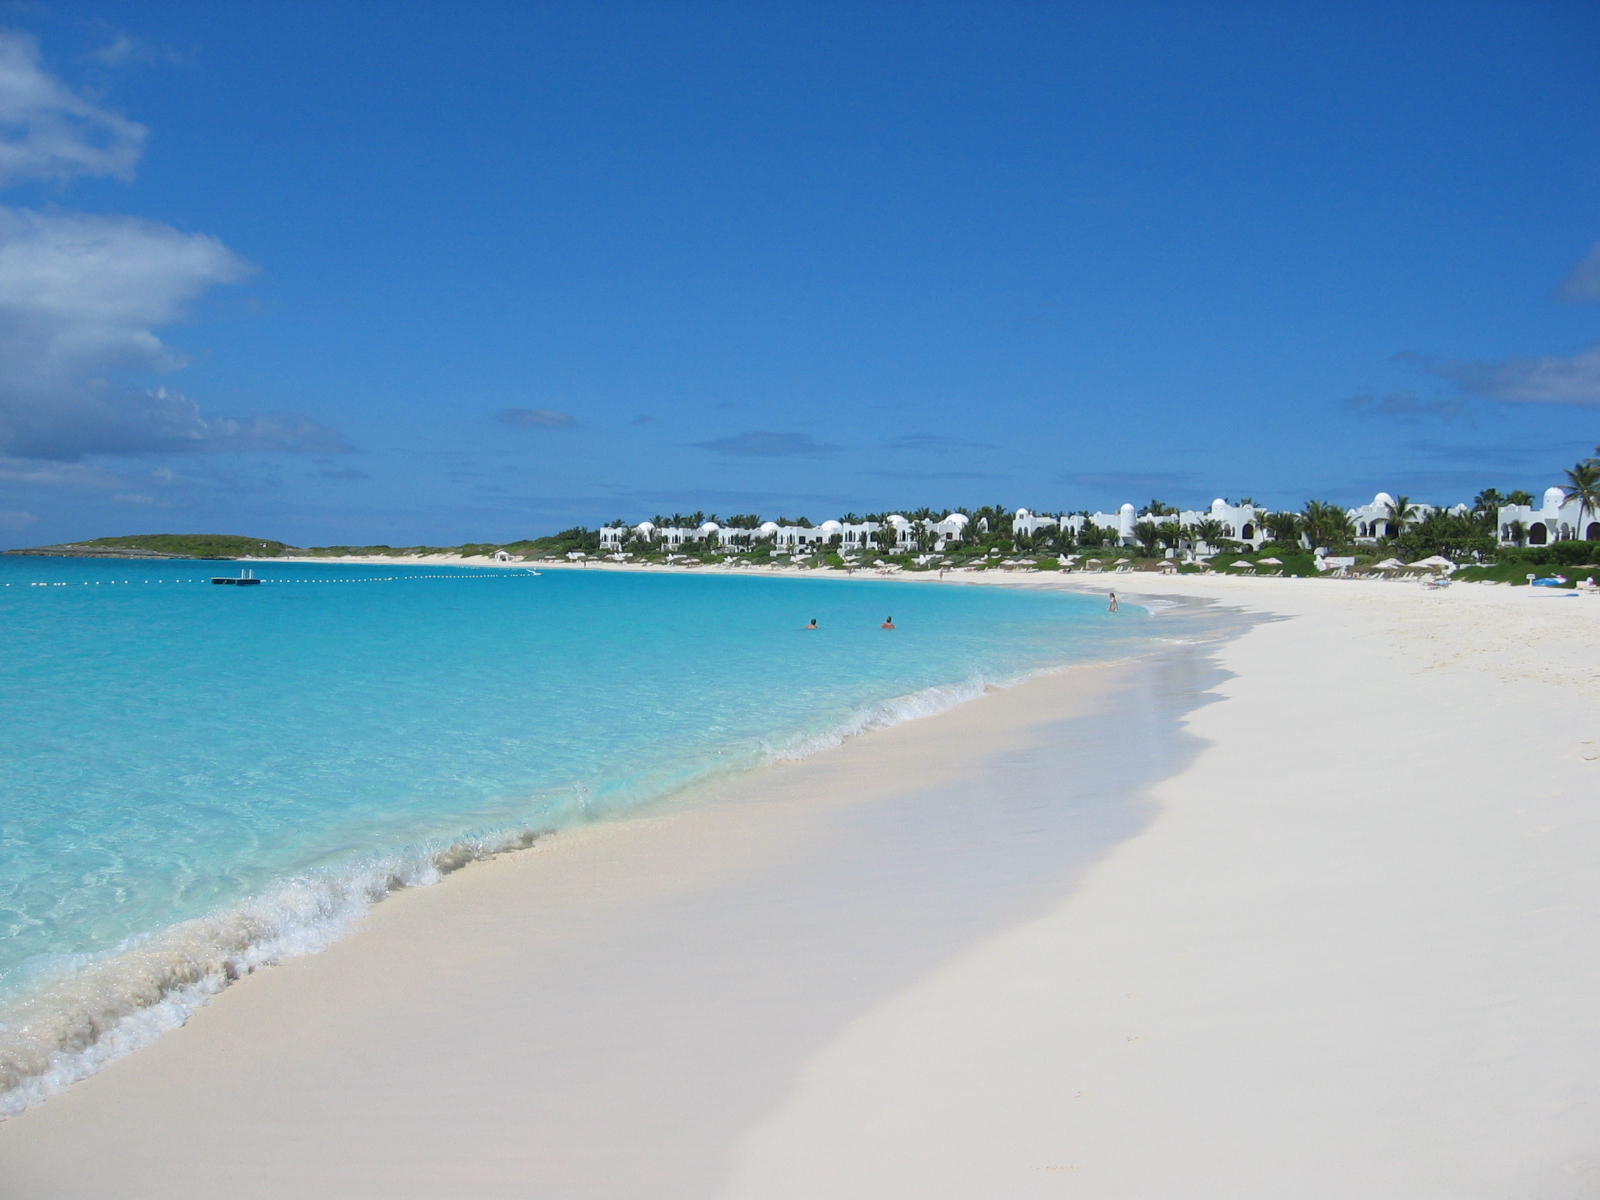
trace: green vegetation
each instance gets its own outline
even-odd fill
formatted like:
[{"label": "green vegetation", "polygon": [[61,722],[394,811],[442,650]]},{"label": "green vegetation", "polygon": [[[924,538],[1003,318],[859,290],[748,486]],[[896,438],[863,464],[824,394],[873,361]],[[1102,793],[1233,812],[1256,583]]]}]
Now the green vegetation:
[{"label": "green vegetation", "polygon": [[[1533,504],[1530,492],[1480,490],[1470,509],[1431,509],[1398,495],[1363,539],[1343,507],[1331,501],[1309,499],[1299,511],[1257,511],[1256,521],[1271,540],[1254,552],[1232,538],[1230,526],[1207,515],[1187,527],[1178,525],[1176,508],[1154,498],[1144,507],[1134,527],[1136,545],[1121,546],[1116,532],[1085,523],[1080,531],[1051,526],[1029,533],[1013,529],[1013,507],[998,504],[955,510],[969,517],[962,541],[935,552],[939,537],[925,526],[953,510],[901,509],[913,526],[897,530],[886,523],[887,513],[844,514],[844,523],[874,522],[882,526],[876,547],[845,547],[840,536],[792,556],[755,537],[761,515],[747,512],[720,519],[712,512],[656,514],[654,525],[694,531],[709,522],[735,534],[735,545],[722,545],[716,537],[688,539],[669,553],[659,540],[638,541],[621,519],[608,527],[625,529],[624,556],[634,562],[740,563],[760,566],[780,562],[851,570],[892,564],[908,571],[960,567],[981,570],[1021,565],[1056,570],[1060,556],[1076,555],[1080,567],[1095,558],[1107,569],[1125,560],[1137,571],[1152,571],[1201,549],[1208,565],[1184,564],[1182,570],[1281,572],[1285,576],[1318,576],[1312,547],[1357,559],[1358,572],[1387,557],[1412,562],[1439,555],[1458,565],[1457,578],[1525,583],[1528,572],[1544,576],[1561,567],[1588,572],[1600,553],[1600,542],[1568,541],[1535,547],[1519,523],[1510,522],[1511,547],[1500,547],[1499,509],[1505,504]],[[473,543],[455,547],[325,546],[301,550],[276,541],[225,535],[150,535],[100,539],[84,547],[127,548],[198,557],[493,555],[502,551],[521,561],[546,561],[601,554],[601,530],[576,526],[548,536],[503,543]],[[1580,528],[1600,512],[1600,450],[1567,472],[1565,494],[1580,505]],[[807,516],[778,516],[777,524],[815,529]],[[69,546],[44,552],[72,552]]]},{"label": "green vegetation", "polygon": [[102,538],[79,544],[90,547],[141,549],[161,553],[200,558],[277,557],[294,549],[285,543],[273,540],[230,535],[184,534],[151,534]]}]

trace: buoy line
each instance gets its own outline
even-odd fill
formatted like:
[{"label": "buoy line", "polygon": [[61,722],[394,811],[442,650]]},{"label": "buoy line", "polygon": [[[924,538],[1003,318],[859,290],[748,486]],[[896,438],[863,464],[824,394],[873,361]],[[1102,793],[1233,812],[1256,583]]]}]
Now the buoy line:
[{"label": "buoy line", "polygon": [[[384,577],[353,577],[326,579],[261,579],[261,584],[317,584],[367,582],[401,582],[419,580],[467,580],[497,578],[527,578],[540,576],[539,572],[527,569],[520,571],[502,571],[487,575],[478,573],[411,575]],[[210,582],[210,577],[166,580],[54,581],[32,581],[0,584],[4,587],[70,587],[75,583],[80,586],[133,586],[177,584],[204,584]]]}]

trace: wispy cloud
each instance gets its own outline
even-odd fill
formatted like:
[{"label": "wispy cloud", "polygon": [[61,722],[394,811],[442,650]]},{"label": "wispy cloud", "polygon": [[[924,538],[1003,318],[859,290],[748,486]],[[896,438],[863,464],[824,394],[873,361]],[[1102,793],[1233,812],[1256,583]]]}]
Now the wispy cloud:
[{"label": "wispy cloud", "polygon": [[1195,478],[1190,472],[1077,472],[1064,474],[1057,478],[1064,484],[1118,491],[1141,491],[1149,489],[1169,489],[1187,486]]},{"label": "wispy cloud", "polygon": [[867,476],[905,480],[974,480],[1003,478],[999,474],[988,472],[964,471],[933,471],[929,472],[872,470],[863,472]]},{"label": "wispy cloud", "polygon": [[11,531],[20,530],[36,522],[38,518],[33,514],[25,511],[0,511],[0,529]]},{"label": "wispy cloud", "polygon": [[38,46],[32,37],[16,31],[0,31],[0,186],[25,178],[67,179],[78,176],[130,177],[141,153],[148,131],[142,126],[80,97],[58,78],[41,68]]},{"label": "wispy cloud", "polygon": [[1600,301],[1600,242],[1597,242],[1587,255],[1573,270],[1556,291],[1557,298],[1571,302]]},{"label": "wispy cloud", "polygon": [[947,455],[969,452],[975,450],[990,450],[998,448],[991,444],[934,434],[913,434],[899,436],[889,439],[883,446],[887,450],[929,453]]},{"label": "wispy cloud", "polygon": [[105,45],[90,53],[88,57],[103,66],[116,67],[133,65],[148,66],[185,66],[193,61],[193,52],[184,52],[167,45],[121,31],[109,32],[110,39]]},{"label": "wispy cloud", "polygon": [[815,442],[809,434],[754,431],[692,444],[697,447],[724,455],[740,457],[783,457],[827,455],[835,453],[841,448],[837,445]]},{"label": "wispy cloud", "polygon": [[1449,421],[1461,420],[1469,415],[1469,403],[1458,397],[1437,397],[1424,400],[1408,390],[1378,395],[1370,392],[1347,398],[1340,405],[1348,411],[1364,416],[1389,418],[1408,423],[1413,423],[1428,418]]},{"label": "wispy cloud", "polygon": [[128,486],[125,474],[94,465],[78,462],[43,461],[14,457],[0,454],[0,483],[22,484],[37,487],[60,488],[76,490],[104,490]]},{"label": "wispy cloud", "polygon": [[68,461],[89,453],[183,452],[256,449],[345,450],[339,435],[302,417],[219,418],[203,416],[195,402],[169,389],[119,387],[111,380],[125,370],[172,371],[186,364],[183,356],[162,342],[155,330],[183,319],[194,301],[213,286],[241,281],[254,269],[213,237],[186,233],[142,219],[0,209],[0,453]]},{"label": "wispy cloud", "polygon": [[501,423],[520,428],[565,428],[574,425],[574,418],[569,414],[555,410],[510,407],[499,410],[495,417]]},{"label": "wispy cloud", "polygon": [[1544,403],[1589,406],[1600,405],[1600,343],[1570,356],[1546,356],[1488,361],[1452,361],[1424,362],[1424,369],[1434,376],[1452,381],[1469,394],[1489,399],[1517,403]]},{"label": "wispy cloud", "polygon": [[1539,463],[1554,454],[1565,456],[1570,450],[1566,443],[1532,446],[1525,443],[1497,445],[1464,445],[1427,441],[1414,441],[1406,444],[1406,449],[1430,461],[1447,463],[1460,466],[1474,465],[1507,469]]},{"label": "wispy cloud", "polygon": [[[187,360],[159,338],[157,330],[183,320],[196,300],[213,287],[241,282],[255,269],[216,238],[138,218],[0,208],[0,456],[73,462],[86,454],[187,453],[246,450],[339,451],[349,449],[337,433],[296,414],[240,418],[204,415],[196,403],[174,389],[130,386],[117,378],[123,372],[177,371]],[[84,175],[129,176],[141,153],[145,128],[82,98],[41,67],[36,43],[24,34],[0,30],[0,186],[24,178],[67,178]]]}]

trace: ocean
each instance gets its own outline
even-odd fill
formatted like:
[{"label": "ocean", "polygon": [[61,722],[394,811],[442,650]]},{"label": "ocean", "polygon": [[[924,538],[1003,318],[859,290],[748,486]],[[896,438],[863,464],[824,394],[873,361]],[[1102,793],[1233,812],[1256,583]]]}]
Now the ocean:
[{"label": "ocean", "polygon": [[235,564],[0,557],[0,1116],[41,1099],[172,1028],[230,980],[273,961],[326,946],[393,888],[428,884],[463,862],[670,797],[706,778],[808,753],[856,733],[924,715],[1043,670],[1137,654],[1163,640],[1162,622],[1132,605],[1112,616],[1102,599],[1042,590],[749,575],[255,563],[260,587],[215,587],[211,575],[238,573]]}]

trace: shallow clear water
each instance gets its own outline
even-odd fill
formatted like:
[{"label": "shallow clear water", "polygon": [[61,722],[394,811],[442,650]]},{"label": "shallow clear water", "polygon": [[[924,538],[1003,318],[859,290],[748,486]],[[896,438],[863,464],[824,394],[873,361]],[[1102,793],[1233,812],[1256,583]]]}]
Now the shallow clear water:
[{"label": "shallow clear water", "polygon": [[[397,882],[427,882],[449,848],[492,849],[512,838],[629,808],[712,772],[736,770],[826,744],[854,730],[944,708],[984,686],[1064,663],[1120,656],[1149,642],[1153,623],[1137,608],[1111,617],[1100,600],[1050,592],[857,580],[325,565],[255,564],[262,587],[211,586],[234,565],[0,558],[0,1003],[33,1000],[31,1047],[39,1040],[38,998],[73,982],[70,1004],[106,1004],[105,1013],[47,1054],[79,1053],[140,1004],[294,949],[294,937],[330,937],[372,898]],[[144,948],[140,999],[86,993],[74,981]],[[34,1064],[0,1075],[0,1091],[42,1068]]]}]

